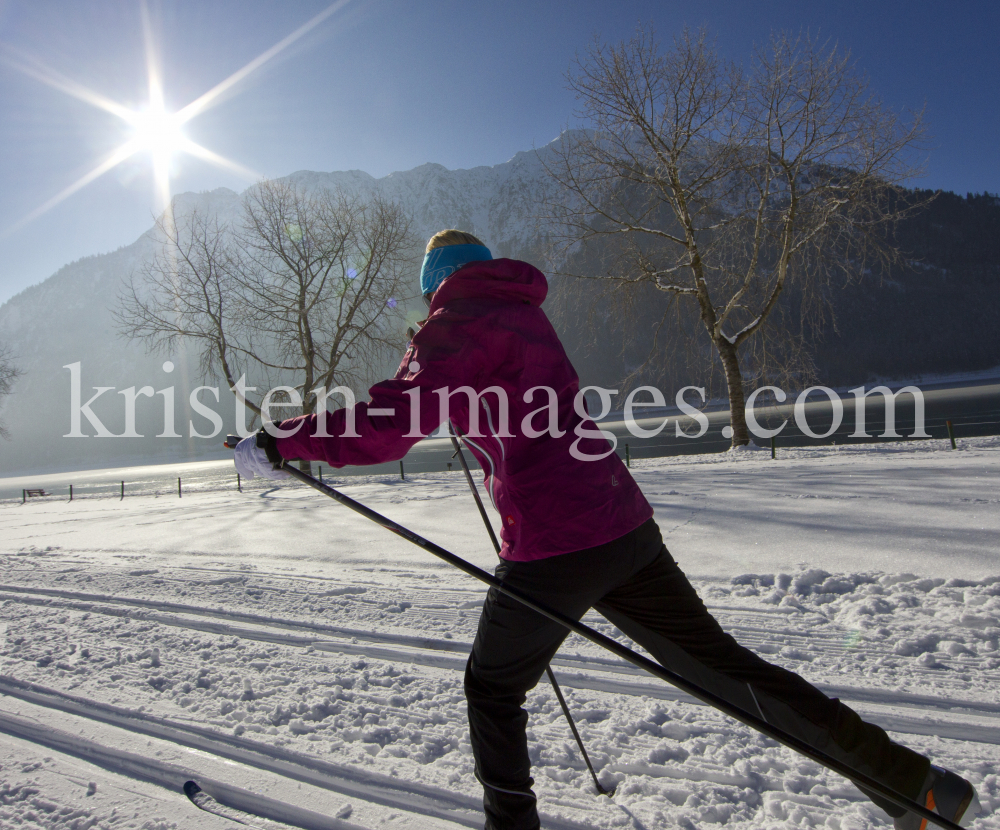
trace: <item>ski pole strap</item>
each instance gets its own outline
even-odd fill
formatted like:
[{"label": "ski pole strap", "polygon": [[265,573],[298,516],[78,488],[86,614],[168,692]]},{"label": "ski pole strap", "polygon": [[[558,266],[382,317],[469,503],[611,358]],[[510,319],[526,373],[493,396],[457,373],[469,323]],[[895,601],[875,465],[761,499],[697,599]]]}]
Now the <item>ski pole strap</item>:
[{"label": "ski pole strap", "polygon": [[960,825],[940,815],[869,776],[854,769],[810,744],[746,711],[678,674],[582,623],[539,603],[519,590],[506,586],[501,580],[425,538],[283,461],[280,467],[293,477],[475,578],[590,641],[737,720],[852,781],[857,786],[870,790],[902,808],[946,830],[962,830]]}]

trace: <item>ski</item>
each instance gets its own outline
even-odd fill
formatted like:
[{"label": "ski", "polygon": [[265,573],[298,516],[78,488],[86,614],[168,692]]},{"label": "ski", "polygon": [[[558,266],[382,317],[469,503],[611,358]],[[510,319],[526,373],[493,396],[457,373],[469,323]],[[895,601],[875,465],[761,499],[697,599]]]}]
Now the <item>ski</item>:
[{"label": "ski", "polygon": [[263,830],[262,825],[257,824],[249,819],[257,818],[246,812],[221,803],[207,793],[193,780],[187,780],[183,786],[183,791],[193,805],[202,810],[230,820],[238,824],[258,830]]}]

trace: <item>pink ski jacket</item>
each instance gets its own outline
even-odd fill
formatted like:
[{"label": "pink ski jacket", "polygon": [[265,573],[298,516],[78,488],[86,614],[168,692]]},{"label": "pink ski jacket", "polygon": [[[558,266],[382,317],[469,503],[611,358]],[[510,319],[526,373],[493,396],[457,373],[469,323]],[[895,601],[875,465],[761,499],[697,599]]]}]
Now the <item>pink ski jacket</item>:
[{"label": "pink ski jacket", "polygon": [[394,378],[371,387],[370,401],[353,406],[353,431],[347,408],[283,421],[280,428],[298,432],[275,443],[282,457],[323,461],[333,467],[373,464],[401,459],[412,446],[451,417],[485,473],[485,488],[501,519],[502,558],[517,561],[533,560],[596,546],[626,535],[654,514],[631,475],[592,421],[574,408],[580,381],[541,305],[548,291],[545,276],[527,262],[501,259],[468,264],[446,280],[435,294],[427,321],[414,337]]}]

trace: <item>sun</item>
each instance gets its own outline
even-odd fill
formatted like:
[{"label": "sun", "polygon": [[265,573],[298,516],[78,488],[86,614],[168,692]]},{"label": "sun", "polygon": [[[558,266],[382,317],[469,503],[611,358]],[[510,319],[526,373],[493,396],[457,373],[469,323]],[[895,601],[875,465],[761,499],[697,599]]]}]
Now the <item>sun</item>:
[{"label": "sun", "polygon": [[154,167],[161,169],[169,168],[171,162],[177,154],[186,150],[189,142],[183,131],[183,123],[176,113],[167,112],[163,107],[151,106],[144,110],[135,112],[130,120],[133,132],[131,137],[139,152],[145,152],[151,157]]},{"label": "sun", "polygon": [[118,116],[130,130],[127,140],[89,171],[3,232],[7,234],[34,220],[93,181],[137,154],[147,155],[151,162],[158,210],[169,208],[171,193],[171,172],[177,157],[189,155],[234,172],[252,181],[261,179],[259,174],[198,144],[184,134],[184,125],[218,101],[221,96],[343,7],[350,0],[335,0],[330,5],[266,51],[205,93],[176,112],[168,111],[165,105],[163,77],[159,67],[148,9],[144,1],[140,4],[146,49],[149,96],[148,103],[140,109],[131,109],[100,94],[7,44],[0,43],[0,62],[64,93]]},{"label": "sun", "polygon": [[132,131],[128,146],[133,153],[143,153],[151,159],[153,176],[159,202],[164,206],[169,202],[171,168],[176,157],[182,153],[204,156],[206,151],[187,138],[182,129],[186,119],[179,113],[168,112],[164,106],[161,90],[152,89],[149,103],[144,109],[127,112],[124,117]]}]

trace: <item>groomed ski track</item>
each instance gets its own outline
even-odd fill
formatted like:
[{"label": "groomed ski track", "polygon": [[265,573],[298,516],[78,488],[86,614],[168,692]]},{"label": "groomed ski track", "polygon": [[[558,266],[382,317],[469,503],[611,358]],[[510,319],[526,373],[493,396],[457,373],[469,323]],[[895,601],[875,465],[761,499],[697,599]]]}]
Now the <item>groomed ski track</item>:
[{"label": "groomed ski track", "polygon": [[[225,830],[226,820],[193,807],[178,789],[180,776],[224,784],[243,800],[258,794],[344,823],[388,830],[481,826],[480,785],[474,780],[461,675],[485,594],[479,586],[298,487],[267,487],[248,492],[185,493],[185,499],[145,497],[0,505],[0,716],[0,826],[22,824],[30,813],[70,817],[40,825],[49,830],[70,830],[76,820],[114,830]],[[740,642],[841,698],[902,741],[975,781],[986,809],[974,830],[991,830],[1000,809],[1000,573],[995,547],[998,438],[947,451],[916,441],[871,450],[787,452],[789,459],[642,462],[635,471],[675,552],[713,613]],[[550,687],[542,683],[528,695],[528,743],[545,827],[637,828],[881,830],[887,819],[846,781],[572,636],[553,664],[602,782],[618,787],[614,801],[596,795]],[[428,474],[403,482],[371,478],[349,486],[358,498],[486,568],[494,559],[461,476]],[[162,787],[129,772],[120,752],[162,765]],[[586,621],[611,637],[614,629],[595,615]],[[86,748],[104,767],[80,759]]]},{"label": "groomed ski track", "polygon": [[[478,801],[439,789],[401,781],[390,777],[354,770],[313,757],[187,724],[175,723],[137,711],[99,703],[8,678],[0,678],[0,693],[29,703],[37,717],[47,709],[94,721],[212,755],[371,803],[375,803],[423,816],[439,818],[461,826],[478,827],[482,822],[476,814],[480,808]],[[186,780],[195,779],[207,790],[205,783],[214,781],[192,769],[142,759],[145,766],[132,755],[91,741],[83,741],[59,731],[1,712],[0,730],[73,754],[120,772],[139,770],[145,779],[178,791]],[[275,809],[256,810],[246,796],[241,803],[232,803],[239,809],[312,830],[320,825],[313,819],[306,824],[274,815]],[[347,830],[353,830],[358,825],[335,822],[327,826]],[[574,824],[560,824],[568,828],[579,827]]]},{"label": "groomed ski track", "polygon": [[[32,706],[19,708],[20,716],[0,708],[0,731],[91,762],[112,772],[157,784],[183,798],[183,784],[195,779],[204,790],[225,805],[258,817],[307,830],[359,830],[362,826],[260,794],[224,780],[225,770],[208,773],[203,753],[369,803],[380,804],[425,818],[441,819],[437,826],[478,827],[481,823],[475,815],[479,805],[446,792],[410,786],[384,776],[358,774],[315,759],[253,746],[251,742],[228,741],[191,729],[173,727],[135,713],[73,699],[49,691],[20,689],[14,696]],[[201,751],[189,754],[187,764],[172,763],[120,748],[122,732],[156,737],[158,746],[166,742]],[[65,727],[83,717],[112,727],[98,730],[104,740],[94,740],[46,724],[47,709],[75,716],[60,719]],[[559,823],[568,830],[581,830],[581,825]],[[4,683],[3,694],[11,695],[11,685]]]},{"label": "groomed ski track", "polygon": [[[260,801],[260,795],[206,772],[195,760],[210,756],[324,791],[414,816],[418,826],[479,827],[482,820],[477,797],[344,765],[270,743],[260,735],[251,738],[181,719],[164,717],[4,674],[0,678],[0,731],[88,760],[111,771],[157,783],[178,793],[184,781],[193,778],[224,794],[229,806],[309,830],[344,829],[361,827],[274,799]],[[469,642],[344,626],[197,604],[7,582],[0,585],[0,602],[8,613],[16,606],[92,620],[103,618],[145,625],[152,642],[162,627],[221,636],[235,642],[272,644],[309,654],[364,658],[458,673],[463,670]],[[892,731],[1000,745],[1000,703],[949,696],[916,695],[892,690],[827,685],[826,691],[841,697]],[[608,655],[565,653],[553,661],[562,683],[569,688],[642,698],[693,703],[687,696]],[[222,570],[202,569],[165,580],[188,589],[237,587],[303,597],[336,596],[379,606],[385,604],[378,587],[260,574],[249,576]],[[741,642],[765,645],[774,628],[767,618],[785,619],[788,610],[713,606],[712,610]],[[448,613],[475,618],[480,600],[467,593],[416,588],[409,592],[410,627],[420,628],[415,616]],[[161,762],[119,748],[121,731],[192,751],[189,765]],[[788,796],[781,777],[750,776],[723,769],[702,769],[701,773],[716,784],[763,789]],[[825,638],[814,633],[783,638],[784,645],[818,654],[845,650],[836,633]],[[684,774],[668,767],[636,766],[606,758],[599,768],[614,773],[641,772],[683,782]],[[84,739],[58,727],[67,720],[101,724],[97,739]],[[160,573],[106,573],[111,581],[164,580]],[[545,826],[573,830],[586,824],[546,815]],[[30,707],[31,719],[13,713],[13,702]],[[51,561],[52,570],[73,573]]]},{"label": "groomed ski track", "polygon": [[[37,718],[26,718],[2,712],[0,716],[0,731],[62,753],[74,756],[115,773],[159,785],[183,798],[183,784],[197,777],[203,789],[222,803],[260,819],[258,827],[274,827],[273,822],[306,830],[362,830],[359,825],[328,816],[242,788],[198,772],[197,765],[183,766],[119,748],[108,743],[93,740],[38,722]],[[37,710],[28,713],[37,715]]]},{"label": "groomed ski track", "polygon": [[[270,619],[254,614],[218,610],[177,603],[118,598],[88,593],[0,584],[0,599],[146,621],[249,640],[397,662],[463,671],[470,644],[397,634],[383,634],[295,620]],[[1000,745],[1000,725],[996,725],[1000,703],[823,684],[817,684],[827,695],[848,701],[855,709],[870,714],[885,728],[895,732],[928,735]],[[698,701],[617,658],[592,655],[585,658],[558,656],[551,663],[565,670],[559,674],[562,683],[570,687],[703,705]],[[767,635],[770,629],[737,622],[726,625],[734,610],[713,606],[712,611],[740,641],[751,646],[755,635]],[[0,674],[0,692],[17,695],[18,681]],[[892,714],[880,710],[887,706],[913,711],[913,715]],[[794,646],[800,647],[809,637],[792,638]],[[741,609],[744,620],[749,613]]]}]

